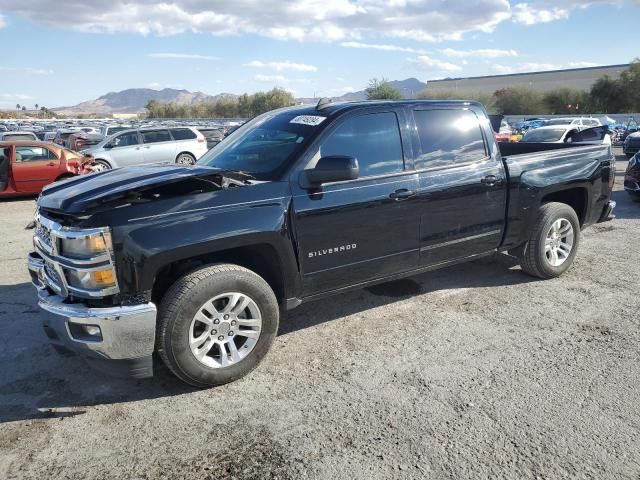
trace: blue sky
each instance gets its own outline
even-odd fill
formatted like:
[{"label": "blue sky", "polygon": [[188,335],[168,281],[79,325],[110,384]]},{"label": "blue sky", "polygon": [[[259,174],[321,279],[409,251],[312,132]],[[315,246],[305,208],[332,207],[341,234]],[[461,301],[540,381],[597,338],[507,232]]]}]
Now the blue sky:
[{"label": "blue sky", "polygon": [[0,64],[0,108],[38,104],[52,107],[71,105],[111,92],[133,87],[180,88],[212,94],[253,92],[279,86],[292,91],[297,96],[336,96],[352,90],[361,90],[372,77],[431,79],[626,63],[640,54],[637,44],[640,9],[640,0],[531,0],[524,2],[504,0],[447,1],[439,0],[233,0],[167,0],[163,3],[151,0],[95,0],[89,3],[82,0],[0,0],[0,42],[3,46]]}]

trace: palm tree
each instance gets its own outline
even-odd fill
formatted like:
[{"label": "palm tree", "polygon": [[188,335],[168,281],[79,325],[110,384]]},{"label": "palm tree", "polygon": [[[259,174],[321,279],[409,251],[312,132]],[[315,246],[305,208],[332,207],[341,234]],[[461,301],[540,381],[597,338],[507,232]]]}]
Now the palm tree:
[{"label": "palm tree", "polygon": [[38,110],[38,106],[39,107],[37,103],[35,105],[35,110]]},{"label": "palm tree", "polygon": [[21,106],[19,103],[17,104],[16,105],[16,109],[19,110],[20,110]]}]

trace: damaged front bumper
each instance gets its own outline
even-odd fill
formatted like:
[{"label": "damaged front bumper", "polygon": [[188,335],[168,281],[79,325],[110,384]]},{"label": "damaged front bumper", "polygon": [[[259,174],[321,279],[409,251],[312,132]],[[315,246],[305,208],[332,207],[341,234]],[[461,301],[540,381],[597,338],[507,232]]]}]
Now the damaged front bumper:
[{"label": "damaged front bumper", "polygon": [[153,365],[152,356],[155,346],[155,339],[157,308],[152,302],[137,305],[100,308],[89,307],[84,303],[69,303],[62,297],[49,288],[44,260],[36,253],[31,253],[28,258],[28,266],[32,281],[38,292],[38,305],[46,312],[43,325],[46,334],[56,349],[81,355],[94,367],[109,374],[142,378],[153,376]]}]

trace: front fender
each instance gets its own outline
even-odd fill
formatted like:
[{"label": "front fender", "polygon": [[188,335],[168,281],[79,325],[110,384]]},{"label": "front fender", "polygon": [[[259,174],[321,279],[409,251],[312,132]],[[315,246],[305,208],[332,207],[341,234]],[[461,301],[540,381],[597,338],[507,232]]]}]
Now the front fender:
[{"label": "front fender", "polygon": [[284,198],[271,201],[263,201],[245,205],[208,208],[136,220],[124,229],[120,230],[115,243],[120,291],[124,294],[140,294],[151,290],[161,270],[166,266],[198,257],[212,255],[227,250],[250,246],[269,245],[276,253],[278,259],[268,259],[278,261],[283,272],[285,294],[292,296],[296,290],[297,264],[288,219],[289,198]]}]

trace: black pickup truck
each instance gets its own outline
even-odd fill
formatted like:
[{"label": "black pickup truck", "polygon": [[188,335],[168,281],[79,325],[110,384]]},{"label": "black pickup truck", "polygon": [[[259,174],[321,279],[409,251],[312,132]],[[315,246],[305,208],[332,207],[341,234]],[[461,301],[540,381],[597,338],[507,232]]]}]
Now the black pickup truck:
[{"label": "black pickup truck", "polygon": [[247,123],[206,154],[196,165],[131,167],[82,176],[46,188],[38,201],[33,251],[27,261],[45,317],[44,328],[55,347],[79,353],[98,368],[139,377],[151,376],[156,355],[183,381],[202,388],[235,380],[253,369],[267,353],[277,333],[281,312],[315,299],[501,252],[519,257],[524,272],[542,278],[558,277],[573,264],[582,228],[610,219],[615,205],[610,198],[616,169],[610,144],[583,144],[578,137],[564,144],[497,144],[484,108],[476,102],[382,101],[295,107],[266,113]]}]

